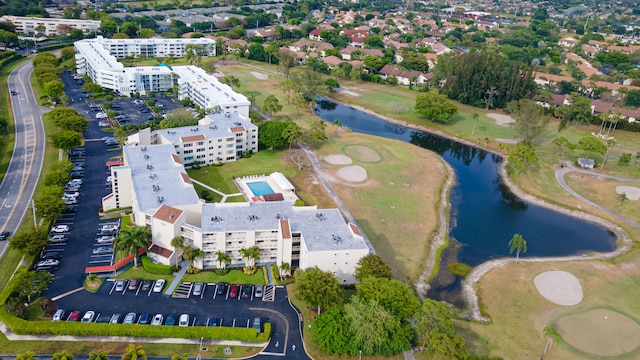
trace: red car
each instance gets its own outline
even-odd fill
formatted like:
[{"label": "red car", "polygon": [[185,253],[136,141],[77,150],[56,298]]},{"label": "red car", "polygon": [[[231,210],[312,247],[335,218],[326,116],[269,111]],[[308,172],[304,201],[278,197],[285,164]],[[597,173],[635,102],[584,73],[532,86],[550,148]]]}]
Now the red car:
[{"label": "red car", "polygon": [[73,311],[69,316],[67,319],[68,322],[76,322],[80,321],[82,313],[79,311]]},{"label": "red car", "polygon": [[229,297],[236,298],[238,297],[238,285],[236,284],[232,284],[229,293]]}]

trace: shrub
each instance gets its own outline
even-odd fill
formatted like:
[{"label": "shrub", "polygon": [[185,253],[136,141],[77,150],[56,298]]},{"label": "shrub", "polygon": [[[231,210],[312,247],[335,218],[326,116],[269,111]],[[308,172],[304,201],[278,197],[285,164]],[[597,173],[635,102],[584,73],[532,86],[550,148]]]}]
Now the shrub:
[{"label": "shrub", "polygon": [[297,199],[294,204],[294,206],[305,206],[305,204],[303,200],[299,199]]},{"label": "shrub", "polygon": [[173,273],[173,269],[171,266],[160,264],[153,263],[147,256],[142,256],[141,261],[144,269],[148,272],[153,274],[164,275],[170,275]]},{"label": "shrub", "polygon": [[465,277],[471,272],[472,268],[470,265],[458,262],[453,262],[448,264],[448,267],[451,272],[455,275],[462,276],[460,277]]}]

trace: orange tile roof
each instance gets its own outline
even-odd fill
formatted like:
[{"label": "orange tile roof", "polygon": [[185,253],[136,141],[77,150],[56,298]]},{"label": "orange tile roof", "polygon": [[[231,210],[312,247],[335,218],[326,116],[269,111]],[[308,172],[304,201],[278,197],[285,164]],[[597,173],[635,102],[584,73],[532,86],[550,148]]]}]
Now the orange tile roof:
[{"label": "orange tile roof", "polygon": [[176,222],[178,218],[184,211],[167,205],[163,204],[156,212],[153,217],[155,218],[172,224]]},{"label": "orange tile roof", "polygon": [[183,181],[187,184],[192,184],[192,182],[189,177],[186,173],[182,173],[182,171],[180,174],[182,178]]},{"label": "orange tile roof", "polygon": [[177,164],[182,164],[179,156],[175,154],[171,154],[172,156],[173,161]]},{"label": "orange tile roof", "polygon": [[289,239],[291,238],[291,234],[289,220],[287,219],[281,219],[280,221],[280,225],[282,233],[283,238],[285,239]]},{"label": "orange tile roof", "polygon": [[358,228],[355,224],[351,223],[349,223],[349,226],[351,230],[354,234],[358,236],[362,236],[359,229]]},{"label": "orange tile roof", "polygon": [[181,137],[181,141],[184,143],[191,142],[199,140],[205,140],[206,138],[204,135],[200,134],[201,135],[197,135]]},{"label": "orange tile roof", "polygon": [[245,127],[241,126],[237,126],[236,127],[232,127],[231,126],[230,131],[234,133],[242,132],[246,131]]}]

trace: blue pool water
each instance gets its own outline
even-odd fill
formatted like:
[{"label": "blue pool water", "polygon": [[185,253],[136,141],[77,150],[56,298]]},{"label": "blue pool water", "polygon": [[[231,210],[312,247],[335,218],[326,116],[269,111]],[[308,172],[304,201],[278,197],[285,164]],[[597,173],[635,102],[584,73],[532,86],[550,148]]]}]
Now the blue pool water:
[{"label": "blue pool water", "polygon": [[247,183],[247,185],[251,190],[255,196],[261,196],[265,194],[272,194],[276,193],[273,190],[266,181],[258,181],[260,182],[255,182]]}]

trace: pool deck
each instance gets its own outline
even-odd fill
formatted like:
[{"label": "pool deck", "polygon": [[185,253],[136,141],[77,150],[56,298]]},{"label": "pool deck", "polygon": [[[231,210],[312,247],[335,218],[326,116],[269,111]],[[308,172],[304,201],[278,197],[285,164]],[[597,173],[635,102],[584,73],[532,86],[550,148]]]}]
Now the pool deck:
[{"label": "pool deck", "polygon": [[286,190],[281,189],[275,181],[268,175],[251,175],[242,177],[234,178],[234,181],[236,185],[240,190],[243,196],[250,202],[257,202],[252,199],[256,196],[252,191],[246,183],[261,182],[266,182],[271,188],[275,193],[279,193],[283,195],[284,201],[292,203],[299,199],[294,191]]}]

